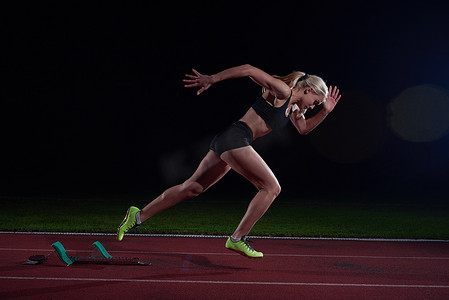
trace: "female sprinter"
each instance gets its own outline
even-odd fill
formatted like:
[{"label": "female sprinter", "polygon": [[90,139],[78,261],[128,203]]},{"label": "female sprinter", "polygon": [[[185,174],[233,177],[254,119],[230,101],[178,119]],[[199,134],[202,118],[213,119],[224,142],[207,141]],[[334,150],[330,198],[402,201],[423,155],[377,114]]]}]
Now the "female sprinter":
[{"label": "female sprinter", "polygon": [[[263,93],[242,118],[214,137],[210,145],[210,149],[192,176],[183,183],[172,187],[165,191],[141,210],[133,206],[129,208],[124,219],[118,228],[117,240],[121,241],[127,231],[139,225],[152,216],[178,203],[183,200],[193,198],[204,192],[224,176],[231,168],[249,180],[258,190],[236,230],[227,240],[225,247],[238,252],[249,257],[263,257],[263,253],[254,250],[248,243],[246,236],[258,220],[262,217],[281,190],[280,186],[272,171],[250,144],[256,139],[285,126],[290,120],[301,135],[307,134],[323,121],[334,108],[341,96],[337,88],[328,88],[320,77],[299,72],[295,72],[283,77],[272,76],[257,68],[250,65],[243,65],[227,69],[212,76],[204,75],[193,69],[194,75],[186,75],[185,83],[188,88],[199,88],[197,95],[207,90],[215,83],[232,78],[248,77],[263,88]],[[313,117],[306,119],[304,115],[307,109],[311,109],[323,103],[321,110]]]}]

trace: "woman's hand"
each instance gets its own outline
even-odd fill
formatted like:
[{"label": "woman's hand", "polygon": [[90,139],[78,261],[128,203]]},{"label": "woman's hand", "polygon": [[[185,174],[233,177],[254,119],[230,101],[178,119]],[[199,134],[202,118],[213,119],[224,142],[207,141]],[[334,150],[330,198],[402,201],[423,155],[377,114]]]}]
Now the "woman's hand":
[{"label": "woman's hand", "polygon": [[209,88],[213,83],[212,78],[212,76],[204,75],[200,73],[194,69],[191,70],[197,75],[184,74],[187,78],[183,80],[186,84],[183,86],[189,88],[196,87],[200,87],[200,88],[197,92],[197,96]]},{"label": "woman's hand", "polygon": [[333,89],[331,85],[329,88],[328,96],[326,100],[323,104],[323,110],[324,108],[325,112],[330,113],[334,108],[340,99],[341,97],[341,95],[339,95],[339,89],[335,86]]}]

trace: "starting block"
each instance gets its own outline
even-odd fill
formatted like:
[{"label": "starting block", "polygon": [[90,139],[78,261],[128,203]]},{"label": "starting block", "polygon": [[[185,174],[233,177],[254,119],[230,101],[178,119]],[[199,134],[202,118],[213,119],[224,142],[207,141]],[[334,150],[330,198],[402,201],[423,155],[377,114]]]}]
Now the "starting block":
[{"label": "starting block", "polygon": [[[145,266],[152,264],[148,262],[141,262],[139,258],[118,257],[114,257],[108,253],[102,244],[98,241],[93,243],[94,249],[90,256],[69,256],[66,251],[62,244],[58,241],[51,245],[53,246],[54,252],[60,261],[64,263],[67,266],[74,264],[99,264],[122,265],[138,265]],[[52,253],[46,256],[42,255],[35,255],[30,257],[24,264],[39,264],[45,262]]]}]

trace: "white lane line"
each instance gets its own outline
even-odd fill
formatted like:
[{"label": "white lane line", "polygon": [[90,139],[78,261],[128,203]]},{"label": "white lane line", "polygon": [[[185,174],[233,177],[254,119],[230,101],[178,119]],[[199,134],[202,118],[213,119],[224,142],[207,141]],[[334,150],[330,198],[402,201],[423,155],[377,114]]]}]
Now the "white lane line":
[{"label": "white lane line", "polygon": [[[448,243],[449,240],[431,239],[411,239],[403,238],[405,239],[383,238],[347,238],[343,237],[339,238],[325,237],[302,237],[288,236],[284,237],[268,236],[248,236],[249,238],[258,239],[288,240],[312,240],[335,241],[357,241],[390,242],[441,242]],[[212,235],[190,234],[149,234],[127,233],[127,236],[138,237],[163,237],[186,238],[226,238],[229,236],[223,235]],[[87,233],[65,232],[26,232],[4,231],[0,231],[0,234],[19,234],[42,235],[62,235],[97,236],[116,236],[116,233]]]},{"label": "white lane line", "polygon": [[[374,256],[366,255],[368,256],[360,255],[339,255],[301,254],[276,254],[264,253],[264,257],[297,257],[320,258],[357,258],[364,259],[399,259],[404,260],[408,259],[413,260],[449,260],[449,257],[425,257],[403,256]],[[110,253],[136,254],[157,255],[194,255],[217,256],[232,256],[236,254],[229,252],[221,253],[199,252],[170,252],[148,251],[126,251],[120,250],[116,251],[112,250],[108,251]],[[34,249],[12,248],[0,248],[0,251],[5,251],[32,252],[52,252],[54,249]],[[89,253],[93,250],[73,250],[71,249],[66,252],[84,252]]]},{"label": "white lane line", "polygon": [[234,281],[213,281],[207,280],[203,281],[199,280],[161,280],[139,279],[102,278],[71,278],[39,277],[24,277],[0,276],[0,279],[9,280],[34,280],[57,281],[86,281],[109,282],[121,282],[144,283],[164,283],[187,284],[194,284],[239,285],[274,285],[297,286],[322,286],[345,287],[374,287],[397,288],[421,288],[438,289],[440,288],[444,289],[449,288],[449,285],[419,285],[397,284],[378,284],[338,283],[331,283],[297,282],[256,282]]},{"label": "white lane line", "polygon": [[374,256],[352,255],[313,255],[291,254],[266,254],[266,256],[271,256],[292,257],[307,257],[328,258],[352,258],[373,259],[403,259],[424,260],[449,260],[449,257],[428,257],[396,256]]}]

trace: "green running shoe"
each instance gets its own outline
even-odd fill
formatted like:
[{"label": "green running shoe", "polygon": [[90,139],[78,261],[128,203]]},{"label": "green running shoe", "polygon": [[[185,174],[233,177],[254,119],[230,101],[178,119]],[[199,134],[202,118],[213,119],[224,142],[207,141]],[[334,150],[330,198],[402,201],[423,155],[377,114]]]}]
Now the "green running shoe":
[{"label": "green running shoe", "polygon": [[237,242],[232,242],[231,238],[229,237],[227,241],[225,246],[226,248],[237,252],[240,254],[245,255],[251,258],[262,258],[264,253],[256,251],[249,245],[249,239],[245,236],[244,236]]},{"label": "green running shoe", "polygon": [[136,224],[136,213],[141,211],[139,208],[132,206],[127,210],[127,212],[124,219],[120,225],[117,230],[117,240],[120,241],[123,239],[125,233],[131,229],[133,228],[137,228],[140,224]]}]

